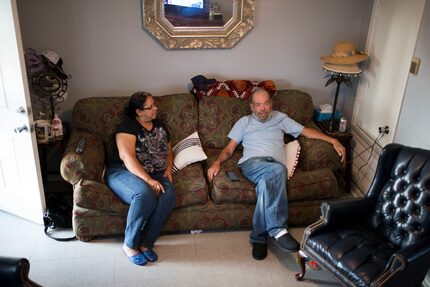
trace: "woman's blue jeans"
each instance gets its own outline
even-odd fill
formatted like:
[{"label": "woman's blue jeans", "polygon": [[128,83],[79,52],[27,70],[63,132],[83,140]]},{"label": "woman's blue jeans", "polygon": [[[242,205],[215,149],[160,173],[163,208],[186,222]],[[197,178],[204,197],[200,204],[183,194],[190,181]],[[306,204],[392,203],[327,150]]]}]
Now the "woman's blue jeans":
[{"label": "woman's blue jeans", "polygon": [[274,236],[287,227],[288,209],[288,204],[286,188],[286,179],[287,171],[285,165],[276,161],[271,157],[253,157],[240,164],[242,174],[256,185],[257,202],[254,213],[252,231],[250,237],[250,242],[267,243],[267,235]]},{"label": "woman's blue jeans", "polygon": [[165,193],[161,193],[157,197],[149,185],[143,180],[127,170],[124,166],[120,168],[107,168],[105,177],[107,184],[122,201],[130,205],[127,218],[124,243],[129,247],[133,249],[137,249],[142,245],[152,250],[155,241],[159,236],[166,220],[175,206],[176,202],[176,192],[168,178],[163,176],[161,173],[151,175],[152,178],[159,181],[164,187]]}]

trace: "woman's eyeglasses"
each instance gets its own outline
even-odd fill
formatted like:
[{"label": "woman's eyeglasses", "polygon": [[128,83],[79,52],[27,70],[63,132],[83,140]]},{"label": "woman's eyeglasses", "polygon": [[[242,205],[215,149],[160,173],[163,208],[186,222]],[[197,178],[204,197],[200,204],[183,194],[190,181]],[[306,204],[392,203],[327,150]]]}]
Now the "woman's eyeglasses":
[{"label": "woman's eyeglasses", "polygon": [[151,110],[156,107],[156,105],[154,102],[151,106],[147,107],[144,107],[140,110]]}]

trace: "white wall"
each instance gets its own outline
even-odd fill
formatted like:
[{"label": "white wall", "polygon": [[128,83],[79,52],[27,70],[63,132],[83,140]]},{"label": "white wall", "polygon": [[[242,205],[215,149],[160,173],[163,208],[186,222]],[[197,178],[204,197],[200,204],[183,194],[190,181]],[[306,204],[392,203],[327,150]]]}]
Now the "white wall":
[{"label": "white wall", "polygon": [[398,126],[395,135],[394,141],[402,144],[429,149],[430,149],[430,131],[428,126],[430,121],[430,114],[429,110],[430,104],[430,98],[428,95],[430,88],[430,26],[430,1],[427,1],[424,11],[419,35],[414,55],[422,59],[418,75],[409,74],[408,82],[399,119]]},{"label": "white wall", "polygon": [[[200,74],[222,80],[231,79],[274,80],[278,89],[295,88],[309,92],[313,97],[315,106],[325,103],[333,103],[335,85],[324,87],[326,80],[320,67],[321,63],[319,56],[330,54],[334,43],[343,39],[356,42],[359,48],[364,48],[373,0],[256,0],[255,28],[232,49],[220,50],[166,50],[142,28],[141,4],[140,0],[70,0],[17,0],[24,44],[24,48],[49,49],[56,51],[64,60],[64,69],[74,77],[69,82],[68,98],[62,105],[63,119],[70,120],[71,109],[78,98],[94,96],[127,96],[136,90],[144,90],[152,93],[156,96],[171,93],[184,92],[190,90],[190,79],[194,76]],[[338,107],[348,115],[352,114],[355,90],[342,86]]]}]

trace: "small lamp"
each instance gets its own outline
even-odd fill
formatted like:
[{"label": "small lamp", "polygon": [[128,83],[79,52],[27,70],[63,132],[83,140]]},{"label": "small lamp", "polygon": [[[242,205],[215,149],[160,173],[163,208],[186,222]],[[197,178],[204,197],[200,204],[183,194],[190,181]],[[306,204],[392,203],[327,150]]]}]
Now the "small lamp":
[{"label": "small lamp", "polygon": [[337,122],[335,122],[335,116],[338,97],[341,83],[345,83],[348,87],[352,88],[351,78],[359,77],[361,70],[358,66],[357,63],[364,61],[368,58],[366,54],[357,52],[355,45],[349,42],[338,42],[333,49],[333,54],[328,56],[322,56],[321,59],[323,62],[322,69],[329,74],[325,76],[331,78],[326,82],[325,86],[327,86],[334,82],[337,83],[332,113],[328,122],[323,123],[325,129],[332,132],[337,128]]}]

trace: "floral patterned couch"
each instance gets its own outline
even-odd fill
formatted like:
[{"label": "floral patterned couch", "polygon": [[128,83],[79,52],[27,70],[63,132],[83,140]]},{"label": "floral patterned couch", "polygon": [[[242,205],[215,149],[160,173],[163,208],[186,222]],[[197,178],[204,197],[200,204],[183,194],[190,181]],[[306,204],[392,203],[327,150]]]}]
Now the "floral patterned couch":
[{"label": "floral patterned couch", "polygon": [[[177,204],[164,229],[164,232],[198,230],[244,228],[250,228],[256,199],[254,185],[242,176],[236,164],[241,155],[240,146],[229,160],[225,162],[219,175],[209,184],[206,177],[206,170],[228,141],[227,134],[235,122],[242,116],[250,113],[248,102],[238,99],[215,96],[202,97],[198,102],[192,94],[173,94],[156,98],[160,118],[164,120],[171,132],[171,140],[172,146],[198,130],[204,151],[208,157],[207,161],[194,163],[175,173],[173,177],[177,195]],[[61,173],[64,179],[74,186],[73,227],[76,236],[83,241],[91,240],[94,236],[117,235],[123,234],[128,206],[120,201],[106,185],[103,176],[106,158],[110,156],[114,143],[113,133],[121,117],[128,97],[96,97],[81,99],[75,104],[73,112],[74,126],[61,163]],[[319,207],[322,200],[337,198],[340,194],[334,172],[342,167],[337,156],[331,146],[326,142],[299,137],[301,152],[297,169],[293,177],[288,180],[289,218],[289,225],[307,225],[317,220],[320,214]],[[313,108],[312,98],[306,93],[296,90],[282,90],[273,97],[274,109],[282,111],[305,126],[316,128],[313,118]],[[86,138],[86,145],[83,153],[75,154],[75,148],[80,138]],[[240,176],[240,181],[230,181],[224,173],[231,170]]]}]

